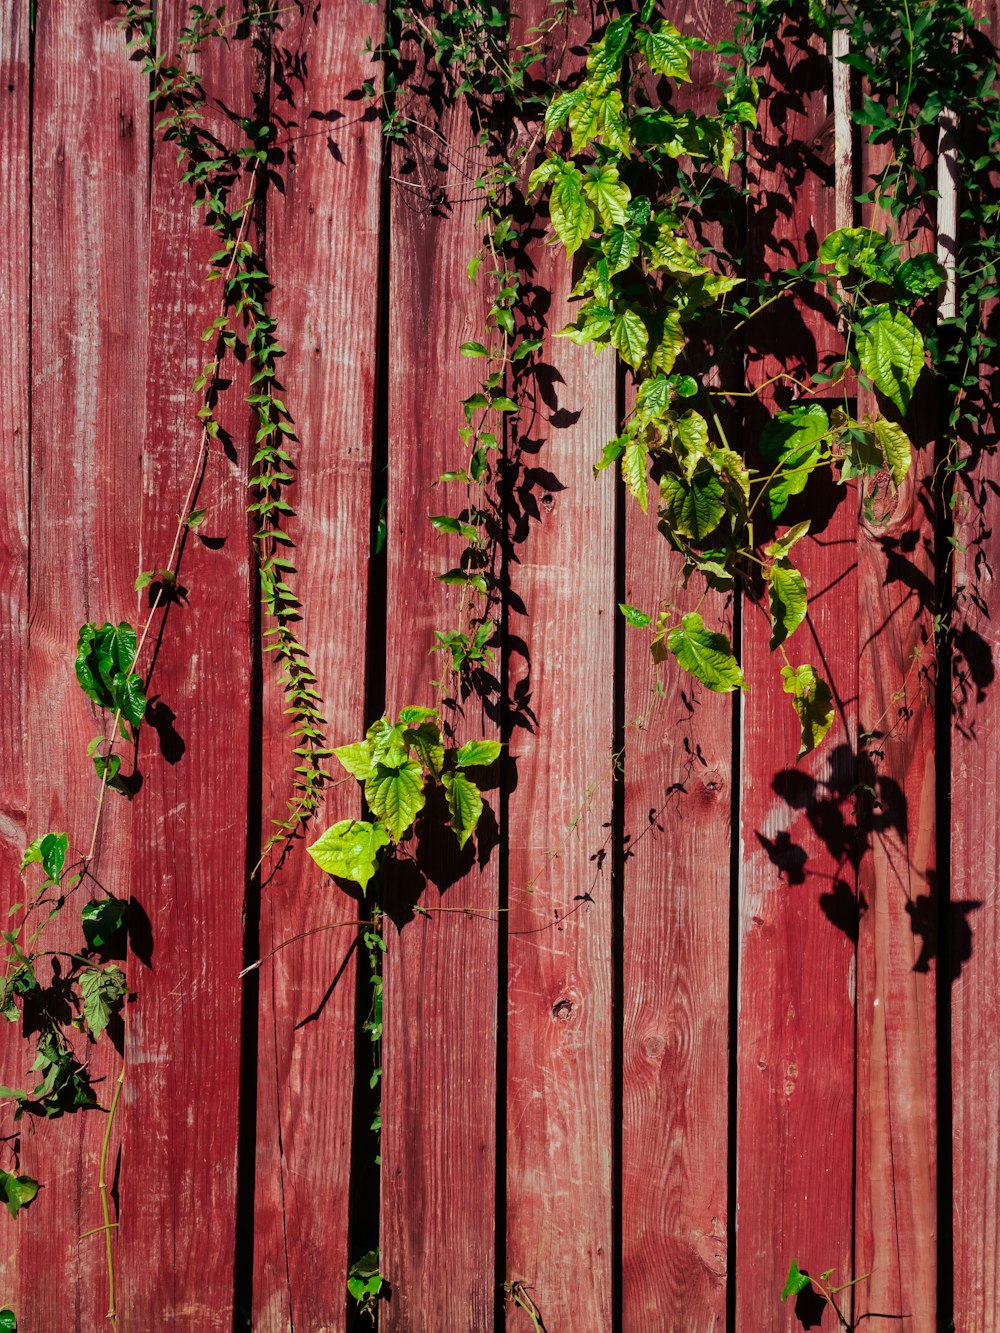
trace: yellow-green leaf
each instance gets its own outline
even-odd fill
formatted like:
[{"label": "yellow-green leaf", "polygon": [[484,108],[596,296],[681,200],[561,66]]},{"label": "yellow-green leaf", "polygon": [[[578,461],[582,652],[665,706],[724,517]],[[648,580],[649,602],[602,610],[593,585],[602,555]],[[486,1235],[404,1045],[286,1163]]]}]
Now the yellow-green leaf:
[{"label": "yellow-green leaf", "polygon": [[483,800],[478,788],[464,773],[459,771],[454,773],[445,773],[441,778],[447,794],[451,827],[458,841],[460,847],[464,847],[477,825],[483,809]]},{"label": "yellow-green leaf", "polygon": [[730,692],[737,688],[746,689],[746,683],[739,665],[732,653],[731,645],[726,635],[705,629],[702,617],[695,611],[683,616],[681,626],[672,628],[667,637],[667,647],[682,667],[714,692]]},{"label": "yellow-green leaf", "polygon": [[389,834],[381,823],[349,819],[337,822],[325,831],[307,850],[316,862],[326,873],[356,882],[364,893],[375,870],[379,851],[390,843]]},{"label": "yellow-green leaf", "polygon": [[879,417],[872,424],[876,439],[885,459],[886,466],[896,487],[901,485],[910,468],[912,456],[912,446],[909,438],[900,425]]},{"label": "yellow-green leaf", "polygon": [[789,637],[801,623],[807,612],[807,592],[804,577],[792,564],[786,555],[774,560],[765,575],[768,582],[769,608],[772,625],[770,647],[772,652]]},{"label": "yellow-green leaf", "polygon": [[792,702],[800,721],[801,737],[798,758],[802,757],[817,747],[829,732],[835,716],[831,690],[811,665],[804,664],[797,667],[786,666],[781,669],[784,691],[792,696]]},{"label": "yellow-green leaf", "polygon": [[639,369],[648,343],[648,333],[644,322],[638,313],[629,308],[616,317],[611,326],[610,335],[612,344],[625,362],[634,369]]}]

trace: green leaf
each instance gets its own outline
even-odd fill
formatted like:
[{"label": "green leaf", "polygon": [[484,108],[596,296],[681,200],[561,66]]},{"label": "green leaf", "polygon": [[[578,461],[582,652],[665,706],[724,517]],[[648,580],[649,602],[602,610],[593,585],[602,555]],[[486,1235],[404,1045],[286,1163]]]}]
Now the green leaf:
[{"label": "green leaf", "polygon": [[905,260],[899,267],[893,278],[894,292],[904,299],[917,299],[927,296],[939,287],[946,279],[945,270],[933,254],[927,253],[918,253]]},{"label": "green leaf", "polygon": [[779,538],[765,547],[765,553],[774,560],[787,555],[790,549],[807,534],[810,528],[810,520],[804,520],[792,526]]},{"label": "green leaf", "polygon": [[430,719],[421,722],[418,726],[407,729],[404,733],[404,742],[415,751],[420,762],[425,771],[436,776],[440,774],[444,760],[444,748],[441,738],[440,729],[436,721]]},{"label": "green leaf", "polygon": [[462,849],[476,828],[483,809],[483,800],[478,787],[460,771],[443,774],[442,781],[447,794],[450,817],[450,825]]},{"label": "green leaf", "polygon": [[746,689],[746,683],[739,665],[733,655],[730,642],[724,634],[707,630],[699,613],[692,612],[683,616],[681,625],[670,630],[667,641],[668,648],[682,667],[714,692],[730,692],[737,688]]},{"label": "green leaf", "polygon": [[630,439],[626,446],[622,462],[622,474],[626,488],[637,502],[643,513],[648,511],[648,449],[644,439]]},{"label": "green leaf", "polygon": [[[31,1203],[36,1196],[40,1188],[37,1181],[27,1176],[19,1176],[0,1170],[0,1187],[3,1191],[5,1204],[11,1216],[16,1217],[21,1208]],[[8,1310],[0,1312],[0,1316],[13,1313]],[[15,1323],[9,1323],[8,1328],[15,1328]],[[0,1322],[0,1330],[4,1327]]]},{"label": "green leaf", "polygon": [[907,410],[924,362],[924,345],[921,335],[908,317],[901,311],[892,312],[887,304],[871,308],[876,314],[875,322],[857,335],[857,351],[862,371],[889,400],[903,413]]},{"label": "green leaf", "polygon": [[626,269],[638,253],[639,245],[635,234],[623,226],[611,226],[602,239],[602,250],[608,261],[610,275],[614,275]]},{"label": "green leaf", "polygon": [[678,356],[683,349],[686,341],[682,328],[680,314],[675,310],[669,310],[664,317],[662,332],[651,359],[653,369],[669,375],[673,369]]},{"label": "green leaf", "polygon": [[364,893],[375,870],[380,849],[389,844],[389,836],[383,824],[349,819],[331,825],[307,850],[320,868],[329,874],[356,882]]},{"label": "green leaf", "polygon": [[195,531],[203,524],[207,515],[207,509],[202,508],[191,511],[186,520],[186,525],[189,530]]},{"label": "green leaf", "polygon": [[144,719],[147,703],[141,678],[133,672],[126,676],[116,675],[114,679],[114,691],[117,705],[120,709],[123,716],[133,728],[138,729]]},{"label": "green leaf", "polygon": [[550,202],[550,214],[553,226],[568,255],[572,255],[591,234],[594,224],[594,212],[583,195],[583,175],[575,168],[562,172],[554,182]]},{"label": "green leaf", "polygon": [[586,63],[588,71],[603,81],[618,73],[630,41],[633,16],[628,14],[612,21],[608,26],[601,39],[591,46]]},{"label": "green leaf", "polygon": [[801,738],[798,759],[802,757],[817,747],[829,731],[834,719],[834,709],[831,690],[811,665],[804,664],[797,667],[786,666],[781,669],[784,691],[792,696],[792,702],[801,724]]},{"label": "green leaf", "polygon": [[760,451],[768,470],[777,473],[768,489],[767,499],[772,518],[778,519],[792,496],[802,492],[812,471],[821,461],[824,445],[830,426],[826,411],[818,404],[808,404],[777,413],[762,430],[760,441]]},{"label": "green leaf", "polygon": [[82,928],[88,948],[98,950],[104,948],[122,928],[125,922],[128,906],[126,901],[109,896],[103,899],[87,902],[82,909]]},{"label": "green leaf", "polygon": [[84,968],[78,977],[83,1003],[83,1013],[88,1028],[94,1037],[98,1038],[106,1029],[112,1013],[127,993],[128,989],[125,976],[117,966],[112,964],[103,969],[95,968]]},{"label": "green leaf", "polygon": [[64,833],[48,833],[40,839],[40,859],[46,874],[49,879],[57,881],[61,875],[68,846],[68,835]]},{"label": "green leaf", "polygon": [[808,1275],[800,1271],[796,1261],[792,1260],[786,1281],[781,1293],[781,1299],[783,1303],[790,1296],[796,1296],[811,1285],[811,1281]]},{"label": "green leaf", "polygon": [[627,603],[619,603],[619,609],[625,620],[630,626],[642,628],[647,627],[651,624],[651,617],[639,608]]},{"label": "green leaf", "polygon": [[459,767],[480,766],[488,766],[494,763],[501,753],[503,747],[501,742],[490,740],[475,740],[467,742],[456,752],[455,761]]},{"label": "green leaf", "polygon": [[765,575],[768,582],[769,608],[772,625],[770,647],[772,652],[788,638],[801,623],[807,612],[807,597],[806,584],[802,575],[785,555],[774,560]]},{"label": "green leaf", "polygon": [[366,739],[371,749],[372,764],[380,762],[392,767],[403,763],[407,759],[408,751],[404,738],[405,725],[392,725],[387,718],[383,717],[371,725],[366,734]]},{"label": "green leaf", "polygon": [[690,82],[691,44],[669,21],[661,20],[647,32],[640,32],[636,39],[648,64],[653,71],[678,81]]},{"label": "green leaf", "polygon": [[883,234],[866,227],[840,229],[828,234],[820,245],[819,258],[822,263],[832,265],[839,276],[848,277],[853,269],[871,280],[884,281],[889,280],[894,258],[895,249]]},{"label": "green leaf", "polygon": [[634,369],[638,369],[645,353],[648,342],[648,333],[644,322],[637,312],[627,308],[613,320],[610,332],[611,342],[625,362]]},{"label": "green leaf", "polygon": [[595,207],[601,219],[606,227],[620,226],[626,222],[627,210],[631,197],[628,187],[621,182],[617,168],[610,163],[597,167],[587,168],[584,181],[584,190],[588,199]]},{"label": "green leaf", "polygon": [[17,1333],[16,1316],[13,1310],[9,1308],[0,1309],[0,1333]]},{"label": "green leaf", "polygon": [[398,843],[424,805],[423,772],[419,763],[409,761],[395,766],[377,763],[365,784],[365,798],[376,816],[383,822],[394,842]]},{"label": "green leaf", "polygon": [[481,343],[473,341],[468,341],[461,344],[459,349],[462,355],[466,357],[484,357],[489,355],[488,349]]},{"label": "green leaf", "polygon": [[438,709],[424,706],[411,705],[400,708],[399,721],[408,726],[418,726],[422,723],[430,721],[437,722],[439,718]]},{"label": "green leaf", "polygon": [[714,471],[708,466],[702,465],[694,473],[690,481],[673,474],[665,474],[660,481],[661,506],[659,511],[661,524],[668,532],[700,541],[717,527],[726,511],[723,486]]},{"label": "green leaf", "polygon": [[886,466],[896,487],[901,485],[910,468],[912,457],[912,448],[911,441],[900,425],[879,417],[871,424],[875,437],[884,457]]},{"label": "green leaf", "polygon": [[22,873],[30,864],[42,862],[41,846],[44,835],[33,840],[25,849],[22,855],[20,865],[20,869]]}]

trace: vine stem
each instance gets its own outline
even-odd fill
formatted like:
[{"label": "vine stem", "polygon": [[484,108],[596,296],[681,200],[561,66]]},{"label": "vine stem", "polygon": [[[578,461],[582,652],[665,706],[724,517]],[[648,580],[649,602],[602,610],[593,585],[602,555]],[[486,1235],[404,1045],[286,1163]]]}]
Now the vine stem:
[{"label": "vine stem", "polygon": [[[164,572],[174,573],[185,531],[207,454],[209,435],[207,420],[201,433],[197,454],[182,508],[180,512],[169,557]],[[232,255],[224,277],[220,315],[225,313],[228,303],[226,291],[234,270],[249,223],[259,168],[259,161],[254,164],[251,174],[248,196],[243,206],[240,228],[233,245]],[[83,860],[83,873],[87,872],[94,857],[105,805],[110,764],[105,763],[89,848]],[[143,651],[157,613],[164,601],[164,586],[161,582],[142,628],[130,670],[134,671]],[[109,758],[117,744],[121,712],[119,707],[114,715],[105,758]],[[220,367],[217,363],[213,378],[218,379]]]},{"label": "vine stem", "polygon": [[109,1109],[102,1145],[99,1167],[99,1184],[103,1221],[103,1228],[105,1236],[105,1247],[108,1281],[109,1306],[107,1317],[111,1322],[113,1329],[117,1330],[117,1319],[114,1262],[111,1231],[113,1227],[110,1217],[106,1172],[112,1129],[118,1104],[124,1084],[126,1067],[123,1061]]}]

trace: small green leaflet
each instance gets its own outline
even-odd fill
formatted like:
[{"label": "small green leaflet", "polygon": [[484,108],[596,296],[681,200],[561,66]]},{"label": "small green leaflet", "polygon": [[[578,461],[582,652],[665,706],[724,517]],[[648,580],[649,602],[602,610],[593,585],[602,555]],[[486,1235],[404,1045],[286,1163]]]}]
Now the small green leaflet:
[{"label": "small green leaflet", "polygon": [[787,1279],[781,1293],[781,1299],[784,1303],[789,1296],[796,1296],[811,1285],[811,1281],[808,1275],[800,1271],[797,1261],[792,1259]]},{"label": "small green leaflet", "polygon": [[646,31],[637,34],[637,42],[651,70],[680,82],[690,82],[691,47],[696,44],[684,37],[669,21],[661,20]]},{"label": "small green leaflet", "polygon": [[900,425],[879,417],[871,425],[895,486],[900,486],[910,468],[912,456],[912,446],[909,438]]},{"label": "small green leaflet", "polygon": [[476,827],[483,810],[483,800],[478,788],[463,772],[443,773],[442,780],[447,795],[451,827],[461,848],[463,848]]},{"label": "small green leaflet", "polygon": [[651,617],[639,608],[627,603],[620,603],[618,608],[629,626],[641,628],[648,627],[651,623]]},{"label": "small green leaflet", "polygon": [[79,977],[79,983],[82,996],[84,1018],[91,1033],[96,1039],[104,1032],[113,1012],[128,992],[126,977],[117,966],[112,964],[103,969],[87,968],[82,970]]},{"label": "small green leaflet", "polygon": [[900,311],[892,312],[889,305],[871,307],[876,320],[867,329],[857,333],[857,350],[861,368],[883,394],[903,413],[908,409],[913,390],[923,367],[924,359],[924,345],[921,335],[907,315]]},{"label": "small green leaflet", "polygon": [[423,785],[423,770],[417,762],[410,761],[394,766],[377,763],[365,783],[365,798],[373,812],[384,824],[394,842],[399,842],[425,804]]},{"label": "small green leaflet", "polygon": [[0,1333],[17,1333],[16,1318],[15,1312],[9,1308],[0,1309]]},{"label": "small green leaflet", "polygon": [[831,427],[825,411],[819,404],[808,404],[777,413],[761,432],[760,451],[767,470],[776,474],[767,491],[767,500],[772,518],[779,519],[792,495],[800,494],[806,486],[809,475],[820,462],[824,443]]},{"label": "small green leaflet", "polygon": [[805,664],[796,667],[786,666],[781,669],[784,691],[792,696],[792,701],[801,726],[801,742],[797,757],[801,758],[816,748],[829,732],[835,716],[832,695],[829,687],[811,665]]},{"label": "small green leaflet", "polygon": [[638,369],[644,357],[648,341],[648,334],[645,324],[639,314],[634,310],[626,309],[613,320],[610,332],[611,342],[624,361],[634,369]]},{"label": "small green leaflet", "polygon": [[379,1250],[374,1250],[365,1254],[351,1266],[348,1274],[347,1285],[350,1295],[364,1307],[371,1309],[380,1292],[383,1280],[379,1271]]},{"label": "small green leaflet", "polygon": [[772,652],[789,638],[805,617],[807,609],[807,597],[806,584],[802,575],[792,564],[786,555],[775,559],[765,574],[768,583],[769,609],[772,625],[770,647]]},{"label": "small green leaflet", "polygon": [[698,467],[690,481],[669,473],[661,477],[660,490],[662,502],[660,516],[668,531],[700,541],[717,527],[725,513],[724,488],[711,467],[703,465]]},{"label": "small green leaflet", "polygon": [[583,195],[583,176],[574,166],[561,171],[553,184],[550,202],[550,214],[553,226],[568,255],[574,254],[591,234],[594,224],[594,212]]},{"label": "small green leaflet", "polygon": [[375,872],[379,851],[391,841],[383,824],[350,819],[333,824],[306,850],[326,873],[355,882],[365,892],[369,882]]},{"label": "small green leaflet", "polygon": [[[0,1186],[3,1192],[5,1204],[11,1216],[16,1217],[21,1208],[26,1206],[33,1201],[39,1190],[38,1182],[27,1176],[20,1176],[0,1170]],[[13,1312],[0,1310],[0,1319]],[[7,1324],[7,1328],[14,1329],[16,1325],[12,1322]],[[0,1322],[0,1330],[5,1326]]]},{"label": "small green leaflet", "polygon": [[85,903],[81,913],[84,936],[89,949],[99,950],[107,946],[124,925],[128,906],[126,901],[109,896],[103,899]]},{"label": "small green leaflet", "polygon": [[714,692],[729,692],[737,688],[746,689],[746,683],[739,665],[733,655],[730,642],[724,634],[707,630],[699,613],[692,612],[683,616],[681,625],[670,630],[667,639],[667,646],[682,667]]},{"label": "small green leaflet", "polygon": [[58,881],[62,872],[68,847],[68,835],[64,833],[48,833],[32,841],[23,853],[20,866],[22,873],[31,863],[41,863],[48,879]]},{"label": "small green leaflet", "polygon": [[502,743],[491,740],[474,740],[466,743],[456,752],[455,759],[457,767],[488,766],[494,763],[499,756],[503,748]]},{"label": "small green leaflet", "polygon": [[585,172],[584,189],[587,198],[593,204],[606,228],[624,224],[627,218],[627,208],[631,198],[630,191],[620,180],[617,168],[609,164],[598,167],[588,167]]},{"label": "small green leaflet", "polygon": [[648,451],[645,439],[630,439],[624,451],[621,469],[626,488],[637,502],[643,513],[648,511]]}]

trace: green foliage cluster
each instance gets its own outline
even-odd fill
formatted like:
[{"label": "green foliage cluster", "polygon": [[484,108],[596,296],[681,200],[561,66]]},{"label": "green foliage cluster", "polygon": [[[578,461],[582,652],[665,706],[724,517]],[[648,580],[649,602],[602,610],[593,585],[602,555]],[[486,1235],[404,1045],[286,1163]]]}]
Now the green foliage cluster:
[{"label": "green foliage cluster", "polygon": [[484,807],[480,789],[469,770],[493,765],[502,750],[499,741],[472,740],[459,747],[445,747],[437,709],[407,705],[394,723],[384,716],[371,725],[364,740],[336,748],[332,753],[344,769],[363,784],[365,802],[375,817],[374,821],[346,819],[332,825],[307,849],[318,865],[330,875],[356,883],[365,893],[385,847],[399,845],[411,830],[417,817],[426,804],[428,787],[440,786],[446,799],[450,828],[460,848],[464,848],[477,826]]}]

